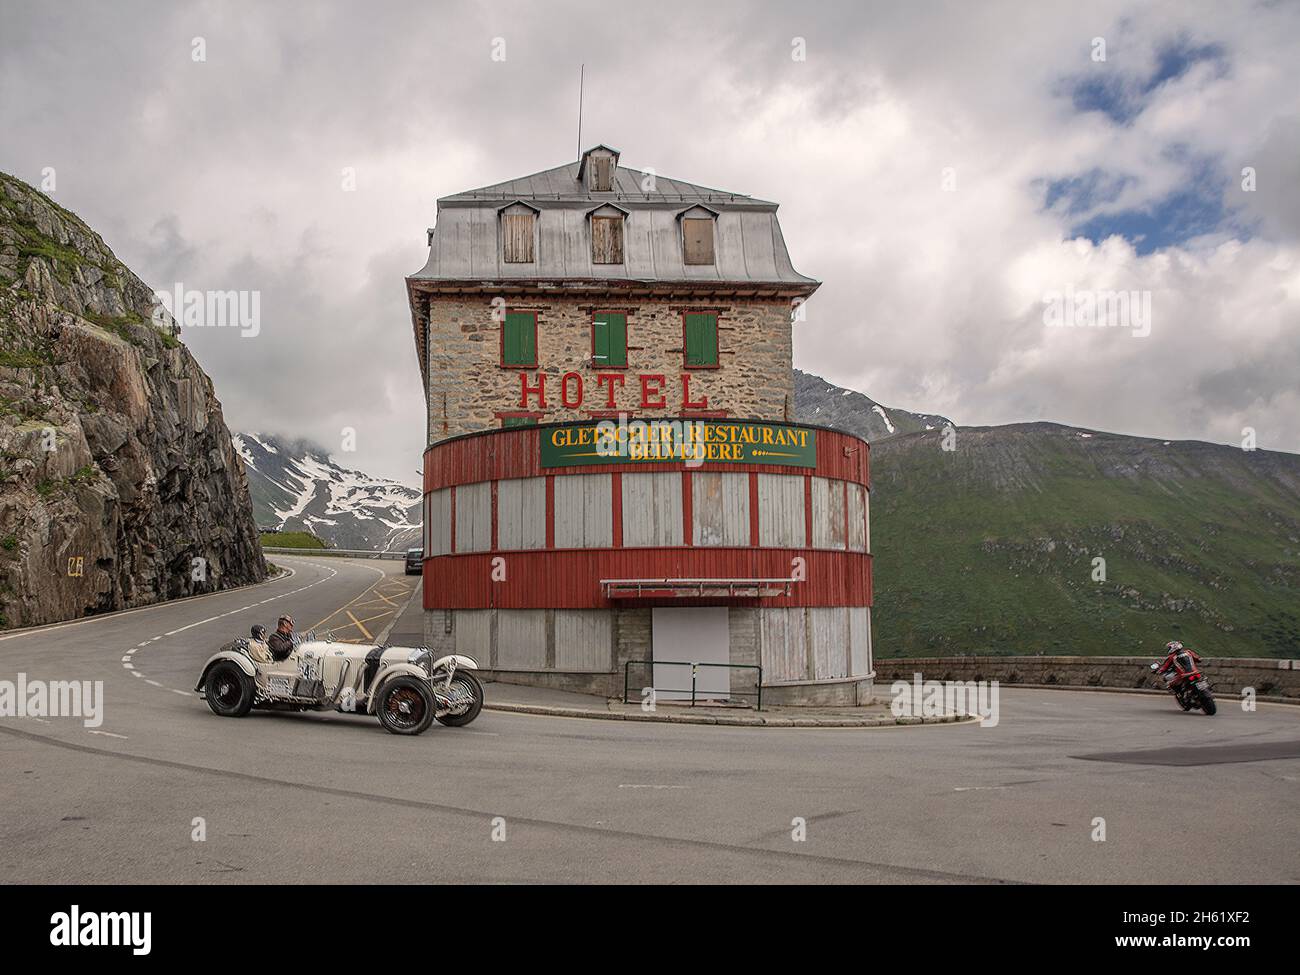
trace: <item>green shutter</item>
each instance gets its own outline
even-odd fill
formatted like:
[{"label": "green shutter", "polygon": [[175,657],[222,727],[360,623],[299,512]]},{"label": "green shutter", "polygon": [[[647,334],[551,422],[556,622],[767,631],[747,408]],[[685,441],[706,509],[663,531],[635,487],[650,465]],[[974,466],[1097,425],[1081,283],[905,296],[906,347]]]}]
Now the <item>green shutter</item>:
[{"label": "green shutter", "polygon": [[621,313],[597,313],[593,320],[593,362],[597,367],[606,366],[623,367],[627,365],[626,330],[626,315]]},{"label": "green shutter", "polygon": [[536,364],[535,341],[535,319],[533,313],[525,312],[508,312],[503,326],[502,365],[530,366]]},{"label": "green shutter", "polygon": [[536,426],[538,421],[534,418],[530,417],[502,417],[502,428],[509,428],[531,426]]},{"label": "green shutter", "polygon": [[685,317],[686,347],[686,365],[691,366],[718,365],[717,316],[713,313],[688,313]]}]

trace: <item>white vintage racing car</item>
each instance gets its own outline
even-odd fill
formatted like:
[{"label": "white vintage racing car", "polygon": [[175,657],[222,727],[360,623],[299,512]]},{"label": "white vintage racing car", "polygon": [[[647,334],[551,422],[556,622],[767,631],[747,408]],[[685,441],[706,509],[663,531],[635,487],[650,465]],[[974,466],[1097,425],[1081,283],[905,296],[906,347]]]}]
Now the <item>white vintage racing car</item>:
[{"label": "white vintage racing car", "polygon": [[483,686],[474,672],[478,664],[468,656],[452,654],[435,659],[429,649],[352,644],[318,639],[310,632],[284,661],[271,661],[248,639],[234,640],[209,657],[194,690],[203,692],[212,712],[224,717],[243,717],[252,709],[299,711],[335,710],[376,715],[385,729],[394,734],[411,735],[423,733],[435,719],[447,726],[463,726],[477,718],[484,701]]}]

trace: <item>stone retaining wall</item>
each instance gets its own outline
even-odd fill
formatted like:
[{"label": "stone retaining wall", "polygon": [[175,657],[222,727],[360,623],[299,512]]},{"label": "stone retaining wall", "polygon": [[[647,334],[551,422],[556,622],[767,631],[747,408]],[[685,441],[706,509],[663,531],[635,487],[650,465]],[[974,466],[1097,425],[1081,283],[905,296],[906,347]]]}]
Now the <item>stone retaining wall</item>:
[{"label": "stone retaining wall", "polygon": [[[911,680],[918,671],[927,680],[994,680],[1007,685],[1023,684],[1074,687],[1148,688],[1157,686],[1149,669],[1154,657],[1114,657],[971,656],[938,658],[876,658],[876,684],[887,685],[896,680]],[[1300,698],[1300,660],[1257,658],[1203,658],[1202,666],[1218,695],[1239,695],[1243,688],[1251,687],[1259,697]]]}]

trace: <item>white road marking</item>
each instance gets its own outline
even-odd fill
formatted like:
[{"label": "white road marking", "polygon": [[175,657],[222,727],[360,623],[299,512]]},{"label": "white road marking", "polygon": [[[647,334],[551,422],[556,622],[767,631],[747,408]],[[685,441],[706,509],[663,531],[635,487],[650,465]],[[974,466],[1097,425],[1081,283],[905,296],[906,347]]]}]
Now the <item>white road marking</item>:
[{"label": "white road marking", "polygon": [[281,576],[233,589],[187,597],[110,613],[100,614],[82,619],[62,622],[39,627],[25,628],[0,637],[0,642],[46,632],[52,630],[79,626],[124,616],[166,608],[182,602],[202,600],[224,595],[252,586],[263,586],[276,584],[284,581],[296,574],[296,570],[286,567],[286,573]]},{"label": "white road marking", "polygon": [[[323,577],[307,585],[285,593],[187,625],[143,641],[135,647],[126,651],[122,659],[122,666],[135,677],[145,677],[140,671],[136,670],[129,657],[141,648],[170,636],[176,635],[189,629],[245,612],[258,606],[294,595],[321,584],[338,575],[338,570],[331,566],[314,563],[304,563],[312,567],[328,571],[329,575]],[[193,692],[168,687],[154,680],[146,679],[146,683],[189,697]]]},{"label": "white road marking", "polygon": [[89,730],[88,733],[96,735],[100,735],[129,741],[128,736],[94,730]]}]

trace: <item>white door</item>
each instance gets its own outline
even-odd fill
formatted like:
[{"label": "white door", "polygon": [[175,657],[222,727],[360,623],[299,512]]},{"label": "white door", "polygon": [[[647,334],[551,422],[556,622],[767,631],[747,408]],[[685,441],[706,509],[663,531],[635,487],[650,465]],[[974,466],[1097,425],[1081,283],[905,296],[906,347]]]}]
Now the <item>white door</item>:
[{"label": "white door", "polygon": [[[652,609],[652,638],[653,680],[656,696],[666,700],[689,700],[691,696],[692,676],[691,663],[729,663],[729,642],[728,609],[724,607],[668,607]],[[699,667],[695,677],[696,699],[723,699],[730,696],[730,669],[723,667]]]}]

